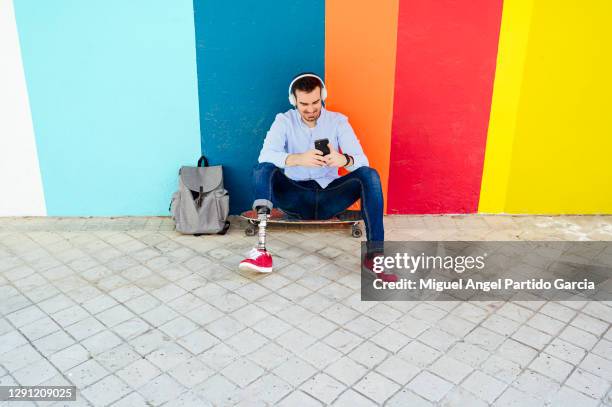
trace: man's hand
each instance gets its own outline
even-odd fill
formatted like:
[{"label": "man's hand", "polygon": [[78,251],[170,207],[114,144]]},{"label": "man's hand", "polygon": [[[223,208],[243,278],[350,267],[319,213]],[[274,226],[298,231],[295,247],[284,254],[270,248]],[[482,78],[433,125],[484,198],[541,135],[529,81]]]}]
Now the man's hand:
[{"label": "man's hand", "polygon": [[331,167],[340,168],[338,167],[343,167],[347,164],[345,155],[336,152],[330,142],[328,145],[331,153],[323,157],[326,166]]},{"label": "man's hand", "polygon": [[287,157],[286,162],[286,166],[293,166],[316,167],[323,167],[326,163],[323,157],[323,153],[321,151],[314,149],[316,150],[310,150],[304,153],[298,154],[291,154]]}]

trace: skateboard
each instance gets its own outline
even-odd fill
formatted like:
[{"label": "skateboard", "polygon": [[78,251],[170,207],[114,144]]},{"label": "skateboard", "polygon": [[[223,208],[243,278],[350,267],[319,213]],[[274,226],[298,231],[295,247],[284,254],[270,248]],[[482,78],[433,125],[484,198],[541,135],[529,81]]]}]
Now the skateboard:
[{"label": "skateboard", "polygon": [[[310,225],[346,224],[351,224],[351,236],[355,238],[360,238],[363,233],[359,223],[362,220],[360,211],[351,210],[347,210],[330,219],[322,220],[306,220],[293,218],[281,210],[274,208],[271,212],[267,221],[268,224],[287,224]],[[241,217],[249,222],[245,230],[245,236],[255,236],[258,232],[258,226],[259,220],[255,210],[242,212]]]}]

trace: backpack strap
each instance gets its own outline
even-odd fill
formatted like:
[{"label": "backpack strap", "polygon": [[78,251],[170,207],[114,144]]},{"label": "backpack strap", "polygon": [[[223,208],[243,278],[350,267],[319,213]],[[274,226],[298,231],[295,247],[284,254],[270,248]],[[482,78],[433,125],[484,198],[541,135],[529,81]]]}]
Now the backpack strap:
[{"label": "backpack strap", "polygon": [[204,167],[208,167],[209,165],[209,163],[207,159],[203,154],[198,161],[197,167],[202,167],[202,163],[204,163]]},{"label": "backpack strap", "polygon": [[199,189],[199,194],[195,200],[195,203],[198,208],[202,206],[202,203],[204,195],[203,186],[200,186]]}]

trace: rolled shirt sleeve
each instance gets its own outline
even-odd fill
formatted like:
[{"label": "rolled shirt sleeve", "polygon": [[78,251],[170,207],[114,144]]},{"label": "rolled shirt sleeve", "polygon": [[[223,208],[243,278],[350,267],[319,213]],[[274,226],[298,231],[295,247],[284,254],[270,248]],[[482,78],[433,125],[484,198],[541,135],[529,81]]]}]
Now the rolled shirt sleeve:
[{"label": "rolled shirt sleeve", "polygon": [[352,156],[354,161],[353,165],[345,167],[349,172],[363,166],[369,166],[369,162],[351,125],[350,125],[346,116],[340,114],[338,128],[338,139],[339,147],[343,152]]},{"label": "rolled shirt sleeve", "polygon": [[267,162],[271,163],[280,168],[285,168],[287,156],[290,154],[287,151],[287,127],[286,118],[281,114],[277,114],[275,119],[265,138],[258,160],[259,163]]}]

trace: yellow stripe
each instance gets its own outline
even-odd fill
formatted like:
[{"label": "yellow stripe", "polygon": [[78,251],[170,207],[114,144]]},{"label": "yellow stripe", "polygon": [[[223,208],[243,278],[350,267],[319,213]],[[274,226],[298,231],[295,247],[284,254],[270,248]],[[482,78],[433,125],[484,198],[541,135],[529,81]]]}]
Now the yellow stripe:
[{"label": "yellow stripe", "polygon": [[493,93],[490,119],[488,131],[478,212],[491,213],[500,213],[505,211],[508,184],[511,171],[512,151],[518,111],[531,16],[533,5],[533,0],[507,0],[504,1]]},{"label": "yellow stripe", "polygon": [[506,211],[514,213],[586,214],[612,213],[612,120],[610,116],[612,88],[612,27],[609,22],[612,11],[612,2],[605,0],[568,0],[562,1],[538,0],[534,5],[531,29],[516,130],[506,206]]},{"label": "yellow stripe", "polygon": [[610,115],[612,92],[612,28],[609,23],[609,17],[612,13],[612,2],[603,0],[582,1],[574,0],[561,1],[543,0],[528,3],[514,0],[505,2],[495,85],[479,208],[479,212],[497,212],[539,214],[583,214],[612,213],[612,122]]}]

